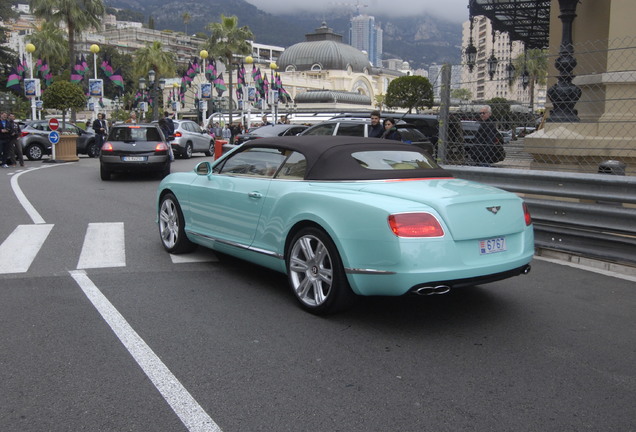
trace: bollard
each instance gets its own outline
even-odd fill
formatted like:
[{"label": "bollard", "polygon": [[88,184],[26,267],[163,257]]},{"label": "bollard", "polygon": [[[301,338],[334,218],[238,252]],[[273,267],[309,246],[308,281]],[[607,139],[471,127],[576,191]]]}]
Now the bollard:
[{"label": "bollard", "polygon": [[600,163],[598,167],[598,173],[605,174],[625,176],[626,164],[620,161],[616,160],[607,160]]},{"label": "bollard", "polygon": [[223,153],[223,144],[227,144],[228,140],[215,140],[214,160],[218,159]]}]

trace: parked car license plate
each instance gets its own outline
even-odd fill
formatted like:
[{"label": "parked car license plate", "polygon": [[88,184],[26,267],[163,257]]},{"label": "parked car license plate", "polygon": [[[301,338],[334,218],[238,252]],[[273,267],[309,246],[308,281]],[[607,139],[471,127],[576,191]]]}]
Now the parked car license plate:
[{"label": "parked car license plate", "polygon": [[122,159],[123,161],[138,162],[146,161],[148,157],[144,156],[123,156]]},{"label": "parked car license plate", "polygon": [[488,254],[506,251],[506,246],[505,237],[498,237],[496,238],[482,240],[479,242],[479,246],[480,254]]}]

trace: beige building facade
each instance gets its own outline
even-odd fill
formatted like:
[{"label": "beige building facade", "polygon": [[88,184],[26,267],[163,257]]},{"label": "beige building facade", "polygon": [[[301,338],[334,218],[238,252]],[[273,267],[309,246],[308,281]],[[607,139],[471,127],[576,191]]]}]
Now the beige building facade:
[{"label": "beige building facade", "polygon": [[[627,174],[636,175],[636,32],[633,25],[633,19],[636,15],[636,2],[628,0],[607,0],[600,2],[580,2],[576,10],[576,17],[573,23],[573,40],[574,54],[577,64],[573,71],[575,77],[572,82],[581,89],[581,96],[576,104],[579,121],[565,122],[546,122],[543,128],[525,139],[525,150],[533,155],[535,167],[549,169],[588,166],[592,169],[603,161],[612,160],[625,165]],[[555,85],[559,74],[554,65],[554,61],[559,55],[563,26],[561,22],[558,2],[552,2],[550,30],[550,63],[548,87]],[[547,109],[554,108],[548,102]]]}]

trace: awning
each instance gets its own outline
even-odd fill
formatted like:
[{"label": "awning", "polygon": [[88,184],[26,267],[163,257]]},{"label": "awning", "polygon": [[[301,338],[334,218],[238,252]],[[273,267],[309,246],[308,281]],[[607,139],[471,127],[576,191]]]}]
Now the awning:
[{"label": "awning", "polygon": [[540,48],[547,48],[549,44],[550,0],[469,0],[469,9],[471,17],[482,15],[490,19],[495,30],[508,33],[511,39],[524,42],[527,49]]}]

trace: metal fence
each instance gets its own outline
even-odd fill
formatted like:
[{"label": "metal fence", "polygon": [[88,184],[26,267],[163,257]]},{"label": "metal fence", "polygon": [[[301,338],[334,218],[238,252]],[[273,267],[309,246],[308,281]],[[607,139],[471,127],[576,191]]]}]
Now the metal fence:
[{"label": "metal fence", "polygon": [[[462,65],[462,81],[451,85],[450,70],[441,72],[440,142],[438,146],[438,158],[442,164],[463,165],[488,165],[496,167],[589,173],[601,172],[622,175],[636,175],[636,38],[608,40],[576,45],[573,50],[576,61],[572,83],[581,90],[576,106],[578,121],[563,123],[552,122],[547,108],[545,116],[543,107],[550,108],[550,100],[546,96],[546,85],[541,85],[541,79],[532,80],[525,89],[520,78],[509,82],[503,71],[510,62],[501,60],[491,81],[484,68],[471,74],[466,73],[466,67]],[[486,104],[490,105],[506,153],[502,161],[492,161],[493,150],[483,145],[477,132],[479,109]],[[472,100],[463,102],[450,98],[451,89],[464,88],[472,94]],[[547,70],[547,82],[552,84],[558,81],[558,71],[550,66]],[[553,66],[558,56],[545,53],[544,63]],[[484,100],[474,100],[476,94],[484,94]]]}]

